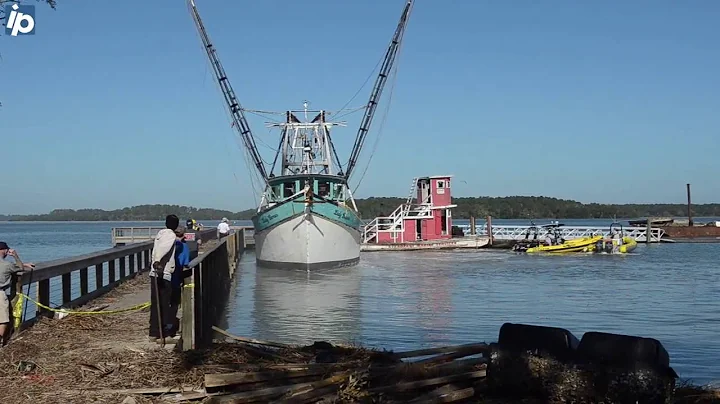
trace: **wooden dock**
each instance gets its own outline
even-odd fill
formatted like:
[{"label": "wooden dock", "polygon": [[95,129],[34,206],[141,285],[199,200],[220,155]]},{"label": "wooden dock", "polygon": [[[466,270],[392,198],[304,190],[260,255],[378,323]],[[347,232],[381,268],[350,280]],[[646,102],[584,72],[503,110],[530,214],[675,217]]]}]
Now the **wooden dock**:
[{"label": "wooden dock", "polygon": [[[19,331],[30,326],[43,317],[51,317],[59,311],[77,308],[110,291],[124,282],[135,277],[141,273],[149,271],[153,241],[144,241],[116,247],[88,254],[39,263],[34,271],[25,273],[12,285],[11,294],[17,299],[17,291],[29,296],[27,307],[27,314],[21,323]],[[228,292],[223,285],[212,284],[209,290],[206,282],[216,281],[216,277],[224,273],[221,283],[226,281],[232,275],[237,261],[245,249],[245,230],[241,228],[219,242],[210,236],[214,231],[203,233],[205,247],[198,251],[197,246],[191,247],[191,255],[197,256],[189,265],[187,281],[201,286],[200,290],[209,291],[217,288],[221,289],[208,294],[208,301],[214,305],[218,304],[212,299],[220,298]],[[190,343],[194,346],[196,338],[202,338],[203,334],[199,331],[193,335]],[[187,298],[197,301],[194,295]],[[212,270],[211,277],[205,274]],[[186,319],[192,321],[192,316]]]}]

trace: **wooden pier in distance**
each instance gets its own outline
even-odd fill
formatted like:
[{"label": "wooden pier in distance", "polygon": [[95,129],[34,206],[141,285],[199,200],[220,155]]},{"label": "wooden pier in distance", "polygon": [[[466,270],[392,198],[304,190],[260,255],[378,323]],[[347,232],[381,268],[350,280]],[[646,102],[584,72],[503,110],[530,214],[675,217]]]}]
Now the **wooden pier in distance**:
[{"label": "wooden pier in distance", "polygon": [[[112,246],[119,246],[153,240],[159,231],[165,227],[159,226],[133,226],[131,227],[116,227],[112,228]],[[253,235],[254,230],[253,226],[231,226],[231,230],[237,232],[244,231],[245,237],[245,245],[251,248],[255,243]],[[188,233],[199,233],[204,238],[213,237],[217,238],[217,230],[211,227],[209,228],[204,228],[197,232],[188,230]]]}]

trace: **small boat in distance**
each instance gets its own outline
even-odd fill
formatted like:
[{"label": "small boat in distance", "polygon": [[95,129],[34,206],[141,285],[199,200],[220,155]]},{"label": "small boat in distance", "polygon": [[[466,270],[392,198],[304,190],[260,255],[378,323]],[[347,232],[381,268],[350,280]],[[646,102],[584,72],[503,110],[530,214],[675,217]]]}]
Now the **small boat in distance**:
[{"label": "small boat in distance", "polygon": [[[652,218],[650,223],[652,227],[659,227],[672,225],[674,223],[674,219],[670,217],[661,217],[659,218]],[[647,219],[641,219],[637,220],[629,220],[628,222],[630,226],[637,227],[643,227],[647,226]]]},{"label": "small boat in distance", "polygon": [[530,253],[563,253],[586,252],[594,251],[595,244],[603,239],[603,236],[596,236],[592,237],[586,237],[572,240],[564,241],[558,244],[548,245],[543,244],[528,248],[525,252]]}]

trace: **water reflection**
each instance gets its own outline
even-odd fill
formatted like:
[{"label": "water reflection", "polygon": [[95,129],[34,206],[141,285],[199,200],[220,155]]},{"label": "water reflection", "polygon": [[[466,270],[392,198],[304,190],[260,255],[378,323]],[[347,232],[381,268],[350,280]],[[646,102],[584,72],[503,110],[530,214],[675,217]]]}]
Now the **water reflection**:
[{"label": "water reflection", "polygon": [[294,343],[311,343],[315,340],[325,340],[343,342],[354,340],[360,332],[360,296],[361,276],[357,267],[309,272],[305,271],[261,268],[256,268],[255,273],[254,302],[252,313],[253,327],[261,338]]},{"label": "water reflection", "polygon": [[720,322],[717,318],[720,283],[717,276],[716,245],[678,245],[640,246],[634,254],[626,256],[533,256],[500,251],[363,253],[359,266],[327,272],[281,271],[255,267],[255,256],[250,252],[243,257],[228,319],[231,333],[292,343],[310,343],[316,339],[361,343],[367,346],[400,350],[442,345],[495,340],[504,321],[566,327],[577,336],[593,330],[658,338],[670,352],[672,365],[681,376],[705,383],[720,379],[720,370],[714,364],[720,354]]}]

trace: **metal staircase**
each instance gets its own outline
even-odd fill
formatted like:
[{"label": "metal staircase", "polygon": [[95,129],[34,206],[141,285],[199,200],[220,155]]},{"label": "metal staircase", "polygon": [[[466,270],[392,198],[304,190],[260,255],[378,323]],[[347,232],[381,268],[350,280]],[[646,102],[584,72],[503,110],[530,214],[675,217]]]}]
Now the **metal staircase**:
[{"label": "metal staircase", "polygon": [[402,236],[405,230],[405,219],[423,219],[432,217],[432,207],[428,202],[418,204],[413,202],[413,197],[416,191],[417,177],[412,182],[411,191],[406,202],[400,205],[388,216],[376,218],[365,226],[363,230],[363,243],[367,243],[377,241],[378,233],[391,233],[393,239],[397,241],[397,238]]}]

